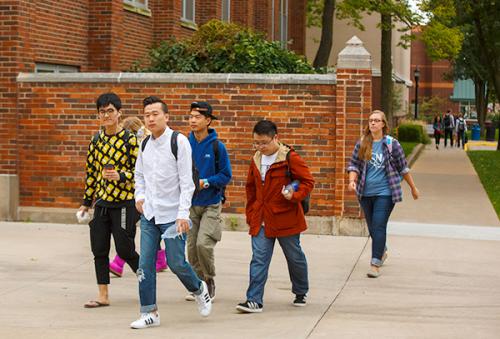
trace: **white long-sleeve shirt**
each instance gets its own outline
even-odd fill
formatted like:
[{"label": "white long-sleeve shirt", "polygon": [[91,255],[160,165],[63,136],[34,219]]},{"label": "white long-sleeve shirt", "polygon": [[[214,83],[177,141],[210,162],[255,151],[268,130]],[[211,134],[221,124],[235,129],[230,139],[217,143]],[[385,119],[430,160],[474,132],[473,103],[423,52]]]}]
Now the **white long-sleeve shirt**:
[{"label": "white long-sleeve shirt", "polygon": [[188,219],[191,202],[195,187],[192,177],[192,161],[191,148],[188,139],[180,133],[177,139],[178,149],[177,153],[178,159],[176,160],[171,149],[171,137],[173,132],[168,126],[163,134],[156,139],[151,136],[144,150],[140,149],[135,168],[135,201],[144,200],[143,209],[145,217],[150,221],[154,216],[156,224],[163,224],[173,222],[177,219]]}]

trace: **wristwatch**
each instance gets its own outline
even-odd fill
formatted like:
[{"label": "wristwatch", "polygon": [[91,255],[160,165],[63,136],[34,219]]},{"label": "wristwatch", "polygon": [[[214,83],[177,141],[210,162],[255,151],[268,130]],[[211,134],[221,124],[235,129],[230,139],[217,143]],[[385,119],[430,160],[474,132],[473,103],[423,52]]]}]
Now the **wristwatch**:
[{"label": "wristwatch", "polygon": [[210,186],[210,185],[207,179],[202,179],[203,181],[203,188],[206,189]]}]

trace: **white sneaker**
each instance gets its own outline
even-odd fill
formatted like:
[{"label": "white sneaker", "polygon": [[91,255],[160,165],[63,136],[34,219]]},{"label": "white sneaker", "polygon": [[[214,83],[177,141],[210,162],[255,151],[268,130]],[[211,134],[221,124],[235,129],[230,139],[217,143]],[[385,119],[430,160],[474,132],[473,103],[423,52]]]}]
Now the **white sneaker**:
[{"label": "white sneaker", "polygon": [[139,319],[135,321],[130,324],[130,327],[134,329],[141,329],[151,327],[155,327],[160,325],[160,316],[158,312],[151,312],[147,313],[141,313],[141,315]]},{"label": "white sneaker", "polygon": [[200,314],[204,317],[206,317],[211,313],[212,305],[211,299],[209,294],[207,284],[203,281],[202,280],[201,290],[202,290],[200,295],[194,295],[195,299],[198,304],[198,309]]},{"label": "white sneaker", "polygon": [[195,301],[195,297],[194,293],[188,293],[185,297],[185,301]]}]

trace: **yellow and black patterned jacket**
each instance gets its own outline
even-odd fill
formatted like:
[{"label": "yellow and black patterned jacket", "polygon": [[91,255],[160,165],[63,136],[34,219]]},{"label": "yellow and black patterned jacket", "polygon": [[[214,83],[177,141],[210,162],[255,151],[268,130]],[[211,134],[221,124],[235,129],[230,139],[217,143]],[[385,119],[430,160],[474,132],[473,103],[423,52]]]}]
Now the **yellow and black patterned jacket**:
[{"label": "yellow and black patterned jacket", "polygon": [[[98,135],[94,136],[89,145],[86,164],[86,181],[83,205],[87,206],[91,206],[93,200],[96,199],[96,205],[104,207],[120,207],[134,203],[134,173],[136,160],[138,153],[138,143],[135,135],[127,130],[123,130],[114,135],[106,135],[102,130]],[[121,176],[119,181],[108,180],[104,179],[102,175],[105,164],[112,164]]]}]

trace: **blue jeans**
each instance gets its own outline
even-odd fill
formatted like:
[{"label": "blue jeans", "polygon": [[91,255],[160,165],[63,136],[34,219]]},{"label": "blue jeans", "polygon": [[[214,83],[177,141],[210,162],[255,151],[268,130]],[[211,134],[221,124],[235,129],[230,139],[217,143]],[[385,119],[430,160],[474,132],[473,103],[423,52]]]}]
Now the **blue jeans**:
[{"label": "blue jeans", "polygon": [[[250,265],[250,283],[247,292],[247,300],[263,304],[264,287],[267,280],[269,267],[273,253],[274,245],[276,238],[267,238],[264,233],[264,227],[261,227],[258,235],[252,237],[252,259]],[[301,248],[300,243],[300,234],[290,236],[277,238],[286,258],[289,272],[290,279],[292,283],[292,292],[295,294],[306,294],[309,288],[308,281],[308,274],[306,257]]]},{"label": "blue jeans", "polygon": [[372,239],[372,255],[371,264],[375,266],[381,266],[382,262],[381,260],[386,248],[386,243],[387,223],[394,206],[391,196],[373,196],[371,197],[362,197],[360,204],[364,212],[366,221],[367,221],[369,232]]},{"label": "blue jeans", "polygon": [[[154,218],[149,221],[141,214],[141,245],[139,263],[139,267],[137,271],[137,275],[139,283],[139,293],[141,306],[140,312],[145,313],[157,310],[156,299],[156,264],[157,252],[159,248],[160,236],[168,227],[176,227],[175,222],[164,224],[155,224]],[[197,294],[201,294],[201,281],[185,258],[185,246],[186,240],[180,237],[170,239],[165,239],[165,246],[167,261],[172,272],[177,276],[188,291]]]}]

